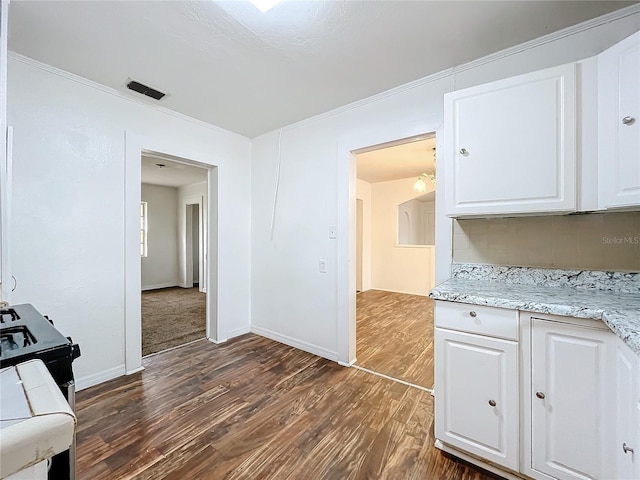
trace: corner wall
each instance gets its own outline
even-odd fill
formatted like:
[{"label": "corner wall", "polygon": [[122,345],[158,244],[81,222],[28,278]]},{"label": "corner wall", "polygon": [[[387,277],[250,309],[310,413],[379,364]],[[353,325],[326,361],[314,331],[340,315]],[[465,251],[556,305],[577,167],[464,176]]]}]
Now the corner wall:
[{"label": "corner wall", "polygon": [[[351,151],[438,130],[442,126],[443,94],[450,91],[590,57],[597,54],[640,28],[640,12],[620,18],[607,17],[582,27],[559,33],[432,76],[342,108],[254,138],[252,157],[251,293],[252,329],[283,342],[346,364],[355,361],[355,293],[355,269],[355,257],[355,227],[351,230],[355,212],[356,186],[354,160]],[[444,217],[441,209],[437,214],[436,237],[436,283],[450,276],[452,222]],[[319,259],[327,259],[328,271],[325,275],[318,272]],[[337,239],[329,239],[328,227],[337,224]],[[437,202],[441,205],[442,190],[438,187]],[[443,185],[441,174],[437,185]],[[278,167],[281,173],[277,182]]]},{"label": "corner wall", "polygon": [[164,186],[142,184],[142,201],[147,202],[147,257],[141,257],[141,264],[142,290],[148,290],[169,287],[178,285],[178,189]]}]

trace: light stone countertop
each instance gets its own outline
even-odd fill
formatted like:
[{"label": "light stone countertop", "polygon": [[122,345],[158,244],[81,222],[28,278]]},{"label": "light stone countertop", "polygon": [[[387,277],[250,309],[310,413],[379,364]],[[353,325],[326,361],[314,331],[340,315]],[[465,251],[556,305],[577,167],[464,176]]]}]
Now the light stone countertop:
[{"label": "light stone countertop", "polygon": [[640,356],[640,274],[630,273],[543,269],[520,267],[496,267],[485,265],[454,264],[453,277],[432,289],[429,295],[433,299],[513,309],[524,311],[601,320],[633,350]]}]

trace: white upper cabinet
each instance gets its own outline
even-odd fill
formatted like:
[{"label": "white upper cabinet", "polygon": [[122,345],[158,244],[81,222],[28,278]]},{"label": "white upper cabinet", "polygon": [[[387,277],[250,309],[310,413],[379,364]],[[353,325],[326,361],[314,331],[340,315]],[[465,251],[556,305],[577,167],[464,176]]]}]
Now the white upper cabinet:
[{"label": "white upper cabinet", "polygon": [[599,208],[627,208],[640,207],[640,31],[603,52],[598,57],[598,105],[599,111],[598,134],[599,144],[598,150],[599,158]]},{"label": "white upper cabinet", "polygon": [[453,217],[564,212],[576,211],[576,65],[569,64],[444,94],[445,150],[445,195],[446,215]]}]

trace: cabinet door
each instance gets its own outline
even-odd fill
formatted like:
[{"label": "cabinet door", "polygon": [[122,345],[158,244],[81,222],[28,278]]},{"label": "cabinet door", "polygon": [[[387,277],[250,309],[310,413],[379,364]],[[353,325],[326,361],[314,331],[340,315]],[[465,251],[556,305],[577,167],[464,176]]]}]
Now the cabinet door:
[{"label": "cabinet door", "polygon": [[7,142],[7,125],[6,120],[7,100],[7,49],[8,27],[8,0],[0,0],[0,300],[6,301],[10,300],[10,276],[8,257],[8,217],[7,213],[8,203],[8,191]]},{"label": "cabinet door", "polygon": [[531,330],[531,375],[532,387],[531,466],[534,470],[558,479],[603,479],[614,478],[611,457],[611,412],[614,403],[611,394],[613,387],[611,369],[613,334],[609,331],[580,327],[536,319],[532,319]]},{"label": "cabinet door", "polygon": [[536,72],[446,94],[444,99],[446,211],[447,216],[470,216],[541,212],[567,212],[576,210],[576,104],[575,65],[571,64]]},{"label": "cabinet door", "polygon": [[629,207],[640,207],[640,31],[612,47],[598,56],[599,128],[599,207],[604,208]]},{"label": "cabinet door", "polygon": [[614,446],[614,451],[616,462],[616,472],[615,479],[620,480],[640,480],[640,361],[638,356],[626,346],[622,340],[617,337],[615,354],[616,370],[616,426]]},{"label": "cabinet door", "polygon": [[517,342],[435,328],[436,363],[435,430],[436,437],[443,442],[511,469],[518,471],[518,413]]}]

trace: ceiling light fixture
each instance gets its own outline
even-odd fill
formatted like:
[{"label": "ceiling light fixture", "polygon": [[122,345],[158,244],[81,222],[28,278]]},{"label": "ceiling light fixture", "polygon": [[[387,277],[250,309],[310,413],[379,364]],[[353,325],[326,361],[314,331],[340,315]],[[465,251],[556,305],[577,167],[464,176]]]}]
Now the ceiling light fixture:
[{"label": "ceiling light fixture", "polygon": [[259,10],[263,13],[265,13],[282,1],[280,0],[250,0],[251,5],[252,4]]},{"label": "ceiling light fixture", "polygon": [[422,173],[418,178],[414,184],[414,190],[418,192],[423,193],[427,191],[427,185],[426,181],[427,179],[435,186],[436,184],[435,173]]}]

